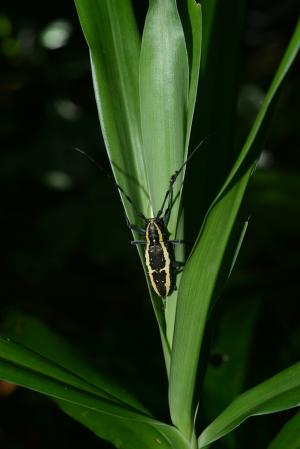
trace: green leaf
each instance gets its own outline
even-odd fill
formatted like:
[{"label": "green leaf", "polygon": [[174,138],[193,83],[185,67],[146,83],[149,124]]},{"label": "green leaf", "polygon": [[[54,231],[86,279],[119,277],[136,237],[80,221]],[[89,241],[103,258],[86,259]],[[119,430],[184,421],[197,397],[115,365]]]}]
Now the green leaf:
[{"label": "green leaf", "polygon": [[129,441],[132,448],[153,447],[154,443],[166,449],[189,449],[188,444],[176,429],[141,413],[126,405],[99,394],[99,391],[88,383],[83,381],[59,366],[34,352],[19,345],[6,338],[0,338],[0,379],[2,379],[47,395],[57,401],[62,409],[92,430],[101,437],[110,441],[118,447],[120,442],[129,449]]},{"label": "green leaf", "polygon": [[99,390],[70,372],[40,355],[6,338],[0,337],[0,378],[51,396],[85,406],[94,410],[103,410],[107,412],[122,416],[133,416],[143,421],[144,417],[132,408],[121,403],[108,395],[105,395]]},{"label": "green leaf", "polygon": [[[188,60],[184,34],[182,27],[175,0],[151,0],[146,18],[143,35],[140,62],[140,103],[143,146],[148,182],[151,207],[151,216],[155,216],[161,207],[165,193],[168,188],[170,177],[182,164],[185,156],[185,148],[188,106],[189,72]],[[178,200],[172,209],[169,228],[173,239],[176,234],[176,227],[178,211]],[[180,187],[182,175],[177,182]]]},{"label": "green leaf", "polygon": [[230,240],[236,217],[248,180],[246,178],[242,184],[238,184],[218,203],[207,217],[201,234],[191,255],[186,264],[179,289],[178,302],[176,316],[169,389],[169,399],[172,421],[183,433],[191,437],[192,433],[196,405],[194,397],[198,370],[198,363],[210,305],[214,297],[215,287],[219,292],[218,276],[222,268],[222,264],[226,254],[226,246]]},{"label": "green leaf", "polygon": [[[93,393],[107,399],[114,400],[110,396],[103,391],[100,391],[92,385],[84,381],[77,376],[67,371],[67,370],[48,360],[44,357],[14,342],[9,338],[0,337],[0,359],[2,360],[1,365],[6,361],[12,366],[16,365],[23,369],[24,373],[26,371],[30,372],[31,370],[45,376],[55,379],[61,383],[64,383],[76,388],[81,389],[86,392]],[[5,381],[10,379],[4,377]]]},{"label": "green leaf", "polygon": [[268,446],[267,449],[300,449],[300,412],[297,412],[282,428],[280,431]]},{"label": "green leaf", "polygon": [[201,433],[198,442],[199,448],[205,447],[230,432],[248,418],[257,415],[273,413],[295,407],[300,405],[300,362],[299,362],[239,396]]},{"label": "green leaf", "polygon": [[62,410],[88,428],[101,438],[111,442],[114,446],[126,449],[153,449],[155,446],[163,449],[189,449],[189,445],[175,428],[159,422],[147,423],[148,424],[140,423],[136,424],[131,421],[116,417],[112,420],[111,416],[98,412],[94,412],[85,408],[74,405],[64,401],[56,401]]},{"label": "green leaf", "polygon": [[[142,152],[139,106],[138,74],[140,51],[140,39],[134,17],[130,0],[103,0],[99,1],[89,0],[75,0],[76,7],[84,34],[90,49],[94,86],[101,127],[105,143],[115,176],[118,182],[127,193],[132,197],[134,204],[144,210],[147,203],[145,177],[144,164]],[[124,200],[124,206],[130,219],[134,220],[134,214],[130,205]]]},{"label": "green leaf", "polygon": [[186,148],[188,148],[196,100],[198,87],[201,57],[202,37],[202,6],[194,0],[188,0],[185,2],[178,2],[178,6],[183,28],[188,56],[190,80],[189,81],[188,104],[188,112],[186,140]]},{"label": "green leaf", "polygon": [[[62,368],[67,372],[76,376],[76,378],[87,382],[89,385],[97,388],[97,394],[102,396],[127,405],[145,413],[149,414],[145,407],[132,395],[116,382],[109,377],[104,375],[97,370],[70,344],[50,330],[48,327],[39,320],[24,313],[13,311],[8,314],[0,329],[1,335],[23,346],[25,352],[29,350],[44,358]],[[20,362],[18,358],[15,359]]]},{"label": "green leaf", "polygon": [[188,146],[189,142],[195,107],[197,95],[199,78],[200,67],[201,59],[202,37],[202,10],[201,5],[194,0],[188,0],[187,5],[189,18],[191,29],[192,42],[191,42],[190,77],[189,93],[188,112],[188,121],[187,132],[186,145]]},{"label": "green leaf", "polygon": [[297,27],[255,121],[248,138],[235,164],[218,196],[208,211],[195,245],[185,267],[179,289],[170,374],[169,399],[172,421],[188,438],[192,436],[195,413],[197,407],[196,388],[198,365],[208,314],[219,290],[219,279],[224,277],[223,270],[227,271],[227,267],[222,265],[226,258],[226,247],[231,238],[237,216],[247,185],[255,166],[255,162],[267,133],[271,116],[278,96],[279,89],[296,56],[300,43],[300,21]]}]

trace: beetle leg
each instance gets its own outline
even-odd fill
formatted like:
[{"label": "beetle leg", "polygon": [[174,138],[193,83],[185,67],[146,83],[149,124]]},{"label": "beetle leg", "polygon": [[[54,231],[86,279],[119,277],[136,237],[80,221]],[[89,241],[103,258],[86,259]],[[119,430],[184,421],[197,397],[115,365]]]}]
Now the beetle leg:
[{"label": "beetle leg", "polygon": [[145,229],[142,228],[138,226],[134,225],[130,225],[130,229],[138,233],[145,235],[146,232]]},{"label": "beetle leg", "polygon": [[144,228],[139,227],[138,225],[132,224],[129,222],[127,215],[126,217],[126,223],[129,228],[130,229],[141,234],[145,234],[145,232],[146,232]]},{"label": "beetle leg", "polygon": [[175,272],[175,274],[177,274],[181,272],[182,272],[183,269],[185,264],[184,262],[174,261],[172,262],[172,266]]},{"label": "beetle leg", "polygon": [[137,245],[139,244],[143,245],[146,245],[147,242],[144,240],[135,240],[131,241],[132,246],[133,245]]},{"label": "beetle leg", "polygon": [[163,217],[163,221],[165,226],[167,227],[169,221],[171,209],[172,208],[168,206],[168,208],[167,208],[165,213]]},{"label": "beetle leg", "polygon": [[169,240],[168,242],[172,244],[183,244],[186,242],[183,240]]}]

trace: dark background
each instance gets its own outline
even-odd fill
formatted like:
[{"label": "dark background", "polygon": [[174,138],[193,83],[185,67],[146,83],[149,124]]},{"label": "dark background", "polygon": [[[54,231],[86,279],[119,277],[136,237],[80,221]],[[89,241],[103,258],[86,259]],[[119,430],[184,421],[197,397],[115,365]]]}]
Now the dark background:
[{"label": "dark background", "polygon": [[[1,216],[1,312],[13,305],[36,315],[94,359],[101,369],[111,373],[131,389],[160,417],[167,419],[166,381],[157,328],[136,251],[130,245],[130,234],[127,229],[117,193],[108,179],[71,148],[79,147],[95,157],[104,166],[108,165],[99,126],[91,80],[88,52],[72,2],[15,2],[1,1],[0,18],[0,58]],[[227,312],[243,301],[251,301],[258,312],[253,329],[243,389],[251,386],[298,360],[300,352],[299,309],[299,250],[300,186],[299,173],[300,111],[299,58],[285,85],[265,150],[263,163],[250,187],[244,213],[252,216],[237,266],[224,294],[219,313],[221,322]],[[252,0],[247,3],[242,46],[242,64],[238,113],[238,130],[241,135],[251,122],[264,92],[272,77],[292,32],[298,12],[297,1]],[[75,448],[102,448],[111,447],[59,411],[47,398],[19,388],[14,394],[0,400],[0,447],[7,449],[49,449],[58,445]],[[263,447],[290,415],[290,412],[268,417],[251,419],[236,434],[241,448]],[[211,368],[217,370],[226,360],[228,355],[212,349]],[[49,48],[49,32],[60,29],[60,39],[65,32],[65,43],[57,44],[57,48]],[[148,2],[137,2],[136,11],[141,28]],[[196,201],[198,192],[189,192],[191,202]],[[216,337],[221,333],[216,326]]]}]

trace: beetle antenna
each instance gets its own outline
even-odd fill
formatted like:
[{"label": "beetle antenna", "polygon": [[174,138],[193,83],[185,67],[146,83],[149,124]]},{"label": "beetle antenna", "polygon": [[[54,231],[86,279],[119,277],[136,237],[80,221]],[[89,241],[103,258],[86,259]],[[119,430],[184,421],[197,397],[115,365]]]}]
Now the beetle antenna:
[{"label": "beetle antenna", "polygon": [[[179,169],[174,172],[169,181],[169,187],[166,193],[161,207],[157,214],[157,218],[159,218],[163,211],[167,200],[168,198],[172,199],[172,195],[171,195],[173,188],[173,186],[176,180],[186,165],[194,155],[197,151],[205,142],[210,136],[211,135],[208,135],[200,141],[200,142],[186,159]],[[166,214],[171,207],[170,201],[166,211]]]},{"label": "beetle antenna", "polygon": [[74,150],[78,152],[84,156],[101,171],[110,179],[121,193],[124,198],[131,204],[132,208],[139,217],[145,221],[146,219],[145,215],[137,209],[132,200],[129,196],[123,189],[120,185],[116,183],[113,177],[100,165],[94,158],[84,151],[76,147],[73,147]]}]

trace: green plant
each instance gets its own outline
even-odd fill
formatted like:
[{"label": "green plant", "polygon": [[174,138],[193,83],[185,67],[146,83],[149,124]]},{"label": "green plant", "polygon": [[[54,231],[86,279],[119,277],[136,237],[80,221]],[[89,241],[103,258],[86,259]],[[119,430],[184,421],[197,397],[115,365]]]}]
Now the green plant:
[{"label": "green plant", "polygon": [[[236,155],[232,154],[235,118],[237,55],[241,20],[238,1],[224,9],[217,0],[203,3],[203,8],[192,0],[180,3],[180,16],[175,0],[151,0],[141,43],[129,0],[75,0],[83,30],[90,49],[95,91],[104,138],[115,178],[146,216],[151,216],[159,209],[171,175],[183,162],[187,156],[198,88],[199,104],[195,121],[201,124],[199,139],[211,135],[201,157],[203,175],[202,181],[208,196],[192,206],[199,209],[199,233],[181,276],[176,277],[178,288],[167,299],[165,309],[160,299],[149,289],[160,332],[169,384],[169,402],[172,425],[158,421],[136,398],[109,379],[89,366],[72,348],[35,319],[18,314],[8,317],[2,329],[0,344],[0,377],[51,396],[63,410],[100,436],[118,447],[131,448],[203,448],[226,435],[250,416],[278,411],[297,406],[300,402],[300,363],[296,364],[237,397],[217,418],[198,435],[195,422],[199,401],[199,390],[207,364],[205,335],[209,328],[209,318],[215,302],[234,265],[247,225],[237,220],[239,209],[265,138],[281,86],[295,58],[300,46],[300,24],[298,24],[245,143]],[[184,208],[180,187],[184,178],[184,172],[177,182],[169,229],[173,238],[182,238],[184,234]],[[128,202],[123,201],[129,220],[135,223],[135,214]],[[284,429],[269,447],[277,447],[287,434]],[[220,162],[215,174],[208,151]],[[225,59],[213,60],[216,48],[221,48]],[[230,15],[231,34],[221,34]],[[183,247],[176,249],[177,260],[183,260],[184,254]],[[219,102],[220,91],[213,84],[217,78],[219,88],[227,91]],[[287,426],[297,430],[297,414]],[[230,167],[224,160],[233,160]],[[202,37],[202,19],[205,32]],[[143,266],[144,257],[139,249]],[[201,211],[206,208],[204,219]]]}]

